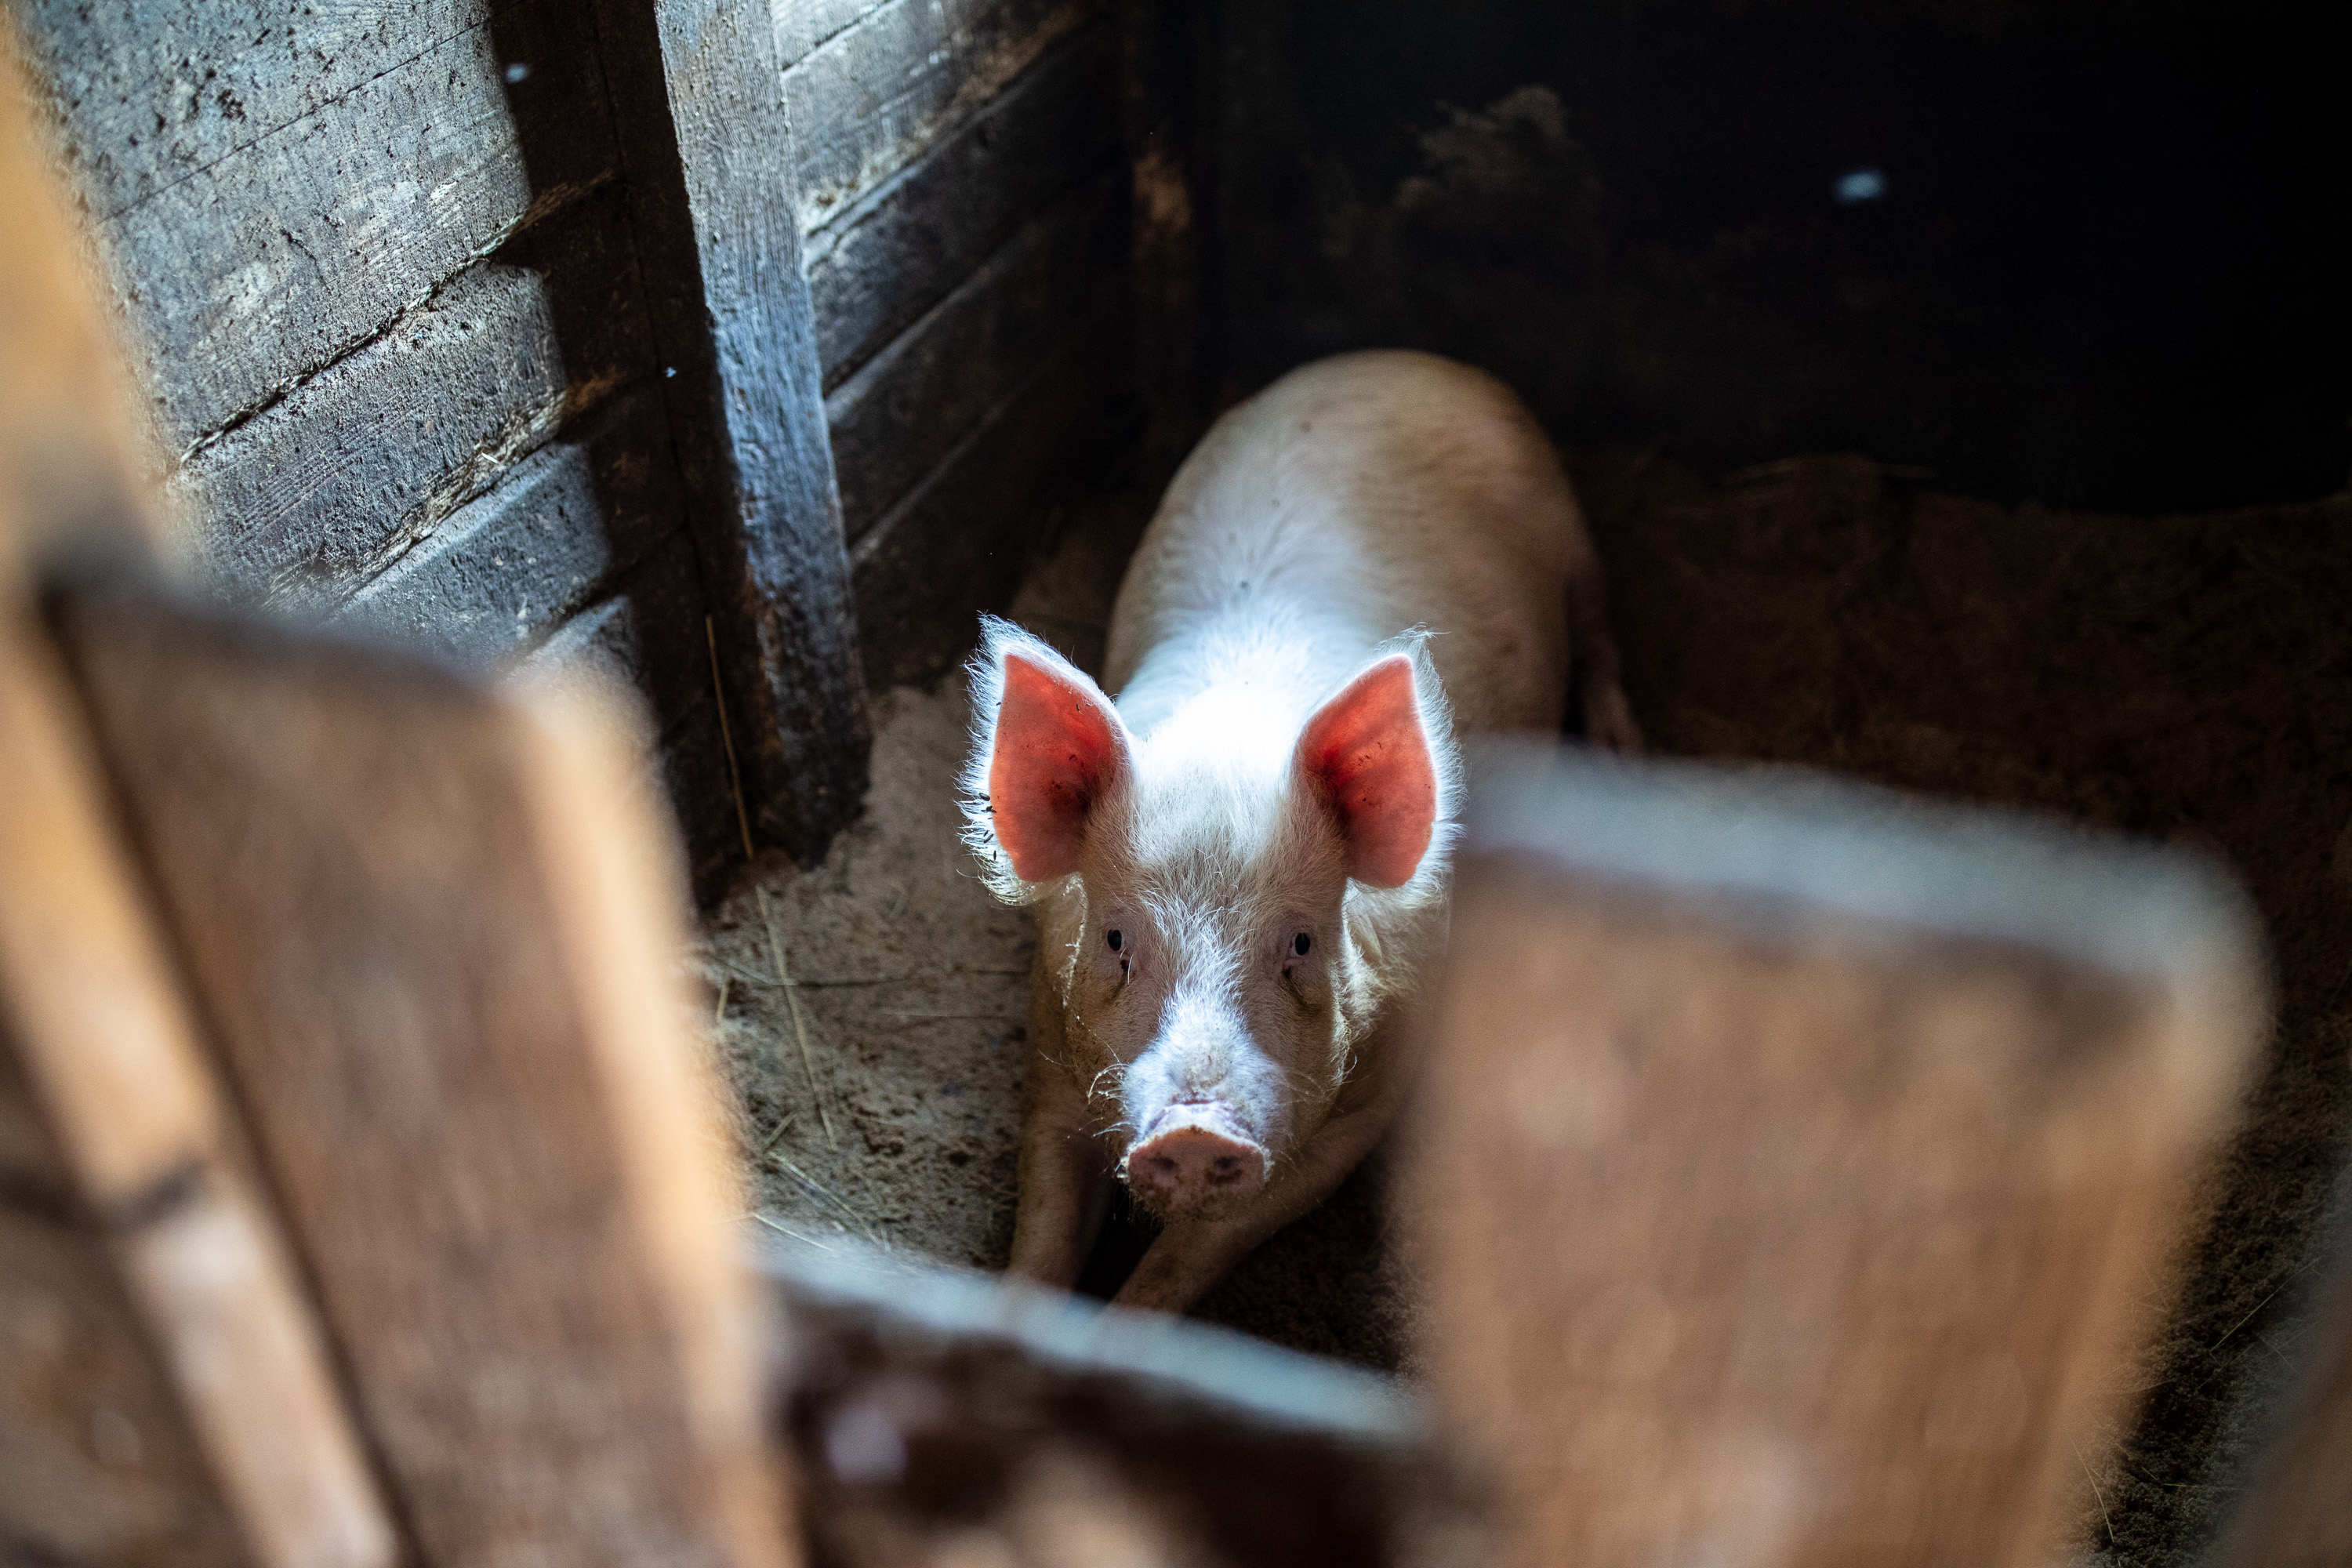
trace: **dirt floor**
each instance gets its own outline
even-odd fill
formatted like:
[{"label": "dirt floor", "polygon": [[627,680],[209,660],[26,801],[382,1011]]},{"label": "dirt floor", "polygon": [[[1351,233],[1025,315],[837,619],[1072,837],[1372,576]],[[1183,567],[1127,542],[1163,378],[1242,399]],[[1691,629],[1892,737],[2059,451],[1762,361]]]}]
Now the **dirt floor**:
[{"label": "dirt floor", "polygon": [[[2212,1217],[2185,1258],[2183,1297],[2147,1374],[2144,1415],[2105,1476],[2086,1548],[2116,1563],[2184,1563],[2203,1543],[2295,1351],[2352,1108],[2352,495],[2302,506],[2160,520],[2052,512],[1947,497],[1858,458],[1797,459],[1711,483],[1646,455],[1587,454],[1571,464],[1610,569],[1632,699],[1657,751],[1679,755],[1802,762],[1949,797],[2032,807],[2219,852],[2246,882],[2268,923],[2280,977],[2277,1039],[2242,1135],[2211,1184]],[[965,744],[961,687],[951,678],[934,690],[881,693],[867,815],[813,872],[770,861],[754,868],[708,921],[705,963],[771,1222],[813,1237],[844,1227],[956,1262],[1000,1267],[1009,1246],[1029,919],[992,903],[959,849],[951,783]],[[1263,1248],[1204,1304],[1199,1315],[1298,1348],[1410,1373],[1411,1289],[1384,1225],[1377,1156],[1324,1207]],[[1133,518],[1081,512],[1025,590],[1014,615],[1092,668]],[[1087,1283],[1106,1290],[1144,1239],[1130,1220],[1108,1236]]]}]

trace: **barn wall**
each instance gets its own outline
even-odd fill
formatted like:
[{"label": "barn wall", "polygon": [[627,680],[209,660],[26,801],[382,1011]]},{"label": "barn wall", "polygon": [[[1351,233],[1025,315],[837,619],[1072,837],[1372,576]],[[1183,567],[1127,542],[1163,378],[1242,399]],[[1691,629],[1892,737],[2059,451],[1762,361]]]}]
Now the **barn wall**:
[{"label": "barn wall", "polygon": [[1119,310],[1127,191],[1119,165],[1120,51],[1109,7],[1092,0],[777,0],[776,12],[799,153],[799,209],[867,680],[876,687],[932,675],[971,645],[975,610],[1003,607],[1045,532],[1051,489],[1103,405],[1118,365],[1108,350]]},{"label": "barn wall", "polygon": [[115,289],[173,493],[205,574],[238,597],[423,643],[465,664],[489,665],[534,651],[614,665],[646,692],[660,728],[658,763],[705,878],[737,841],[703,634],[704,601],[658,390],[661,377],[627,216],[625,166],[593,29],[562,0],[421,0],[385,8],[314,8],[259,0],[181,0],[137,7],[34,0],[19,9],[26,45],[50,91],[58,141]]},{"label": "barn wall", "polygon": [[[593,661],[619,668],[648,694],[661,730],[659,763],[707,889],[741,851],[704,620],[712,615],[754,833],[812,854],[863,768],[761,742],[758,699],[787,710],[842,700],[839,681],[800,701],[787,679],[762,691],[760,662],[797,658],[824,620],[763,614],[759,599],[824,595],[801,581],[792,530],[765,568],[721,532],[759,529],[778,477],[712,472],[772,448],[762,432],[727,430],[762,359],[813,353],[840,482],[819,473],[817,532],[846,537],[867,677],[876,686],[935,675],[970,646],[976,609],[1003,606],[1048,525],[1050,492],[1104,403],[1123,270],[1126,192],[1118,161],[1120,52],[1107,5],[1087,0],[774,0],[774,54],[755,40],[793,127],[791,176],[750,184],[722,155],[716,192],[677,181],[694,149],[642,145],[646,127],[712,85],[711,29],[769,15],[765,0],[661,0],[646,13],[542,0],[414,0],[374,12],[262,0],[171,0],[131,9],[78,0],[25,0],[21,26],[127,325],[169,481],[208,576],[240,598],[421,642],[465,663]],[[730,316],[710,270],[770,266],[695,249],[772,220],[799,240],[807,270],[800,342],[680,344],[682,321],[724,338]],[[838,774],[797,817],[774,799],[822,768]],[[860,749],[856,711],[822,734]]]}]

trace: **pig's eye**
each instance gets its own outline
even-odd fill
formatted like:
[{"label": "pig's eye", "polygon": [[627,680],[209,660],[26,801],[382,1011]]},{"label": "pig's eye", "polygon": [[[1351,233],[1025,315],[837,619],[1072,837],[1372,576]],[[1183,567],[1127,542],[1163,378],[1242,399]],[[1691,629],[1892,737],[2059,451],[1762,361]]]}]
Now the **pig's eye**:
[{"label": "pig's eye", "polygon": [[1309,952],[1312,945],[1311,936],[1305,932],[1299,932],[1294,938],[1291,947],[1295,955],[1304,957]]},{"label": "pig's eye", "polygon": [[1122,950],[1124,943],[1123,932],[1116,927],[1107,931],[1106,938],[1107,945],[1111,952],[1118,952]]}]

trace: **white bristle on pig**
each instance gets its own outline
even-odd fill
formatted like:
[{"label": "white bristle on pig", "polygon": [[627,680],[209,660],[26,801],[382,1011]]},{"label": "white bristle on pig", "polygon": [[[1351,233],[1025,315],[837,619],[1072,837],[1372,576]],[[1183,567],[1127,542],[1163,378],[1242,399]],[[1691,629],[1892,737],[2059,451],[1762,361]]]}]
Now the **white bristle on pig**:
[{"label": "white bristle on pig", "polygon": [[968,841],[1001,899],[1037,905],[1041,942],[1033,984],[1013,1271],[1067,1287],[1081,1269],[1117,1179],[1166,1225],[1117,1298],[1124,1303],[1181,1311],[1268,1234],[1320,1203],[1385,1132],[1411,1075],[1409,1010],[1441,945],[1462,765],[1454,733],[1559,730],[1575,648],[1589,730],[1602,743],[1638,747],[1604,616],[1598,563],[1557,454],[1517,397],[1485,374],[1426,354],[1383,352],[1339,356],[1297,371],[1222,418],[1180,470],[1124,578],[1111,623],[1104,690],[1037,637],[990,618],[971,669],[975,744],[962,782]]}]

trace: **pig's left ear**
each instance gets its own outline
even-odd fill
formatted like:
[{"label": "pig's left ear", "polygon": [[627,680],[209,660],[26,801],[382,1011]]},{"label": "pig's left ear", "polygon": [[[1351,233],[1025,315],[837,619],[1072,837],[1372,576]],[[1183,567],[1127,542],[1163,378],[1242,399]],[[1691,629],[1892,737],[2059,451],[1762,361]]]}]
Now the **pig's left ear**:
[{"label": "pig's left ear", "polygon": [[1097,684],[1041,642],[992,625],[990,637],[995,705],[986,753],[985,802],[995,838],[1018,879],[1026,883],[1051,881],[1077,869],[1088,822],[1097,805],[1124,785],[1131,767],[1126,728]]},{"label": "pig's left ear", "polygon": [[1375,662],[1322,706],[1306,724],[1293,763],[1306,786],[1335,814],[1347,847],[1349,876],[1374,888],[1395,888],[1411,879],[1429,847],[1436,826],[1439,787],[1429,734],[1417,701],[1414,661],[1401,652]]}]

